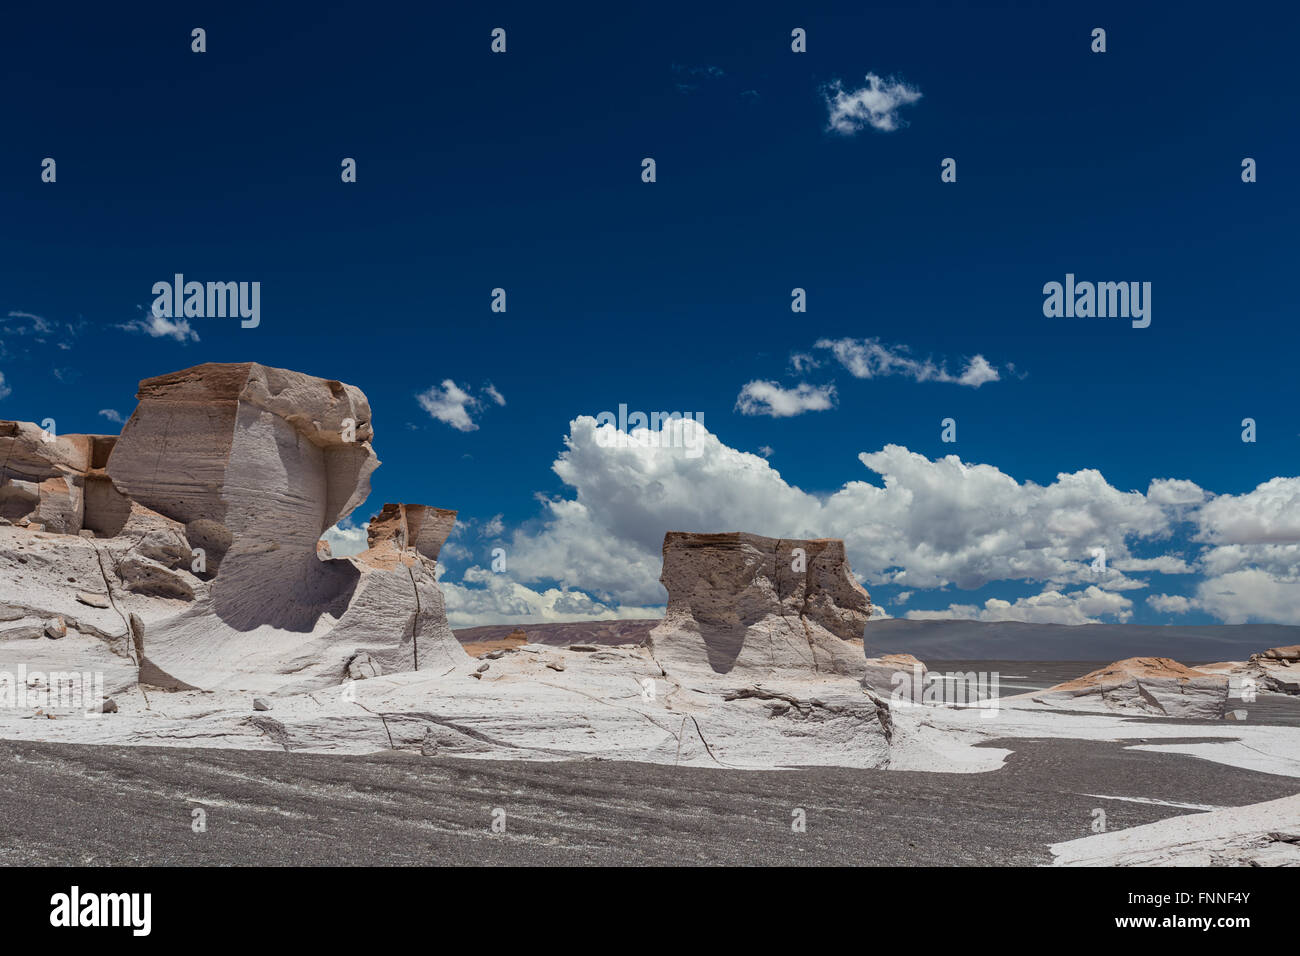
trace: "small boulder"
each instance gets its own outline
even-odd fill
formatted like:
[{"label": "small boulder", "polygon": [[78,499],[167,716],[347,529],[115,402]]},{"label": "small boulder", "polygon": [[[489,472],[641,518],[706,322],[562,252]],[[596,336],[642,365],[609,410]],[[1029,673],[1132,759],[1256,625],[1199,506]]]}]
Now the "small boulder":
[{"label": "small boulder", "polygon": [[76,600],[81,603],[94,608],[105,609],[110,607],[110,601],[107,595],[92,592],[80,591],[76,595]]},{"label": "small boulder", "polygon": [[367,652],[360,652],[347,662],[346,669],[348,679],[357,680],[380,676],[382,669],[377,662],[373,660]]},{"label": "small boulder", "polygon": [[271,705],[265,698],[259,697],[255,697],[253,700],[253,707],[254,711],[268,711],[271,709]]},{"label": "small boulder", "polygon": [[44,626],[44,633],[46,637],[55,640],[61,639],[65,637],[67,633],[66,624],[63,617],[56,617],[47,621]]}]

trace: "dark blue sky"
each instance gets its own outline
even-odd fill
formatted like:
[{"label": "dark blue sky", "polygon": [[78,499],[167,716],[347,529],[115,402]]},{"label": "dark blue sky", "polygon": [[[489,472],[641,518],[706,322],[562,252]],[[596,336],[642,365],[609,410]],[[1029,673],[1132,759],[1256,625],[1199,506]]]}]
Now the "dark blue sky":
[{"label": "dark blue sky", "polygon": [[[2,36],[6,140],[0,155],[0,314],[4,319],[0,418],[57,419],[61,431],[115,431],[98,410],[130,413],[139,379],[207,361],[258,361],[355,383],[371,398],[381,467],[359,521],[390,499],[454,507],[473,523],[503,515],[504,536],[467,530],[448,575],[485,563],[490,542],[551,533],[536,495],[585,498],[551,471],[575,417],[629,407],[699,412],[723,445],[769,456],[784,482],[817,496],[879,477],[856,458],[894,443],[933,460],[952,454],[1039,486],[1093,468],[1116,490],[1146,492],[1152,479],[1187,479],[1210,495],[1239,495],[1300,470],[1295,289],[1298,203],[1294,7],[1132,9],[1134,5],[915,6],[808,13],[796,5],[569,7],[496,5],[474,11],[321,4],[306,13],[253,6],[160,4],[50,12],[35,6],[9,10]],[[181,271],[188,279],[261,281],[262,325],[246,330],[230,319],[191,319],[198,342],[120,328],[147,319],[153,283]],[[1274,603],[1300,591],[1300,557],[1274,550],[1184,575],[1138,574],[1149,589],[1124,588],[1134,622],[1222,620],[1195,589],[1213,575],[1266,567]],[[1082,279],[1152,283],[1152,321],[1044,318],[1042,286],[1070,272]],[[901,375],[857,379],[816,341],[864,338],[957,373],[980,354],[1001,376],[977,388]],[[988,572],[977,588],[922,589],[904,606],[884,576],[867,574],[870,589],[893,614],[1080,588],[1087,582]],[[923,94],[898,110],[899,129],[828,130],[827,83],[857,91],[872,72]],[[1165,537],[1132,542],[1132,555],[1206,561],[1210,545],[1300,547],[1268,529],[1247,540],[1175,514]],[[737,411],[739,390],[752,380],[835,389],[835,408],[780,418]],[[529,587],[593,588],[606,603],[655,604],[632,588],[588,586],[576,558],[531,555]],[[449,378],[480,400],[469,432],[430,417],[415,397]],[[1148,592],[1193,600],[1176,618],[1146,603]],[[627,532],[641,551],[663,530],[648,519]],[[358,183],[340,183],[341,158],[357,158]],[[507,54],[489,52],[491,28],[507,29]],[[940,183],[942,158],[958,159],[958,183]],[[807,29],[808,53],[790,52],[791,28]],[[789,311],[794,286],[808,290],[808,313]],[[207,29],[207,53],[190,52],[190,29]],[[941,443],[939,421],[957,419],[958,442]],[[488,310],[494,287],[507,289],[508,313]],[[794,353],[816,353],[820,367],[793,370]],[[40,161],[56,158],[57,183],[40,182]],[[1241,442],[1242,418],[1257,419],[1258,442]],[[1107,53],[1090,52],[1090,32],[1107,29]],[[1258,183],[1241,182],[1245,156],[1258,161]],[[640,181],[645,156],[657,160],[657,183]],[[484,397],[488,381],[506,398],[504,407]]]}]

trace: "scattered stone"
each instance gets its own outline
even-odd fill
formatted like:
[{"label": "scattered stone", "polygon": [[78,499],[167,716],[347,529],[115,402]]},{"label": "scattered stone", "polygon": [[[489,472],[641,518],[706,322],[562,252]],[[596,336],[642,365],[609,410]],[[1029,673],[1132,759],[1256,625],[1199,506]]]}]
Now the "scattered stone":
[{"label": "scattered stone", "polygon": [[579,652],[594,652],[598,650],[597,645],[583,644],[570,644],[567,649],[570,651]]},{"label": "scattered stone", "polygon": [[491,664],[484,662],[477,668],[477,672],[480,673],[486,672],[489,668]]},{"label": "scattered stone", "polygon": [[107,595],[92,592],[80,591],[76,595],[76,600],[81,603],[94,608],[106,609],[110,607],[111,603]]},{"label": "scattered stone", "polygon": [[359,680],[382,675],[382,668],[366,653],[362,652],[357,654],[347,662],[346,669],[348,677],[353,680]]},{"label": "scattered stone", "polygon": [[111,698],[105,698],[102,705],[101,712],[104,713],[118,713],[118,704]]},{"label": "scattered stone", "polygon": [[550,661],[546,663],[547,667],[555,671],[561,672],[566,669],[565,665],[561,662],[555,661]]},{"label": "scattered stone", "polygon": [[47,621],[44,626],[44,632],[45,636],[51,639],[56,640],[64,638],[67,633],[67,629],[65,621],[63,617],[56,617]]},{"label": "scattered stone", "polygon": [[1247,710],[1237,709],[1235,710],[1227,711],[1224,715],[1224,719],[1227,720],[1240,722],[1247,720]]}]

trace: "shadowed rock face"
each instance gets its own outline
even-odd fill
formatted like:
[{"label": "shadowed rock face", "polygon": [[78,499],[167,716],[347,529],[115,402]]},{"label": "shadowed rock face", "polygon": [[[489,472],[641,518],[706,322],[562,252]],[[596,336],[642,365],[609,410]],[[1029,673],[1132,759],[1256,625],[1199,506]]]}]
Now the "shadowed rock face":
[{"label": "shadowed rock face", "polygon": [[673,664],[705,665],[715,673],[747,672],[754,675],[790,673],[827,674],[861,674],[865,657],[860,641],[872,607],[868,593],[852,578],[842,541],[835,539],[774,539],[746,533],[704,534],[670,532],[665,536],[662,582],[670,595],[664,620],[648,638],[656,657],[666,669]]}]

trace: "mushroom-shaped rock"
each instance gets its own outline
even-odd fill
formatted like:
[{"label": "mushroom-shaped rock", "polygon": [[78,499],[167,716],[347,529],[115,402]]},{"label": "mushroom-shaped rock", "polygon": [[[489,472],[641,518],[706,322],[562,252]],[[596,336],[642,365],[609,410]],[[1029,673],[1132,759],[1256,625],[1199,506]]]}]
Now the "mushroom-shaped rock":
[{"label": "mushroom-shaped rock", "polygon": [[237,689],[259,693],[285,693],[336,684],[346,679],[348,662],[365,653],[387,673],[468,660],[447,625],[432,559],[454,520],[454,512],[398,505],[414,558],[406,561],[368,552],[352,558],[323,560],[317,549],[321,535],[365,499],[377,459],[372,449],[369,401],[359,389],[342,383],[253,363],[204,365],[141,382],[138,404],[108,460],[107,473],[121,494],[182,526],[187,544],[200,549],[211,586],[186,612],[144,627],[141,681],[167,688]]}]

